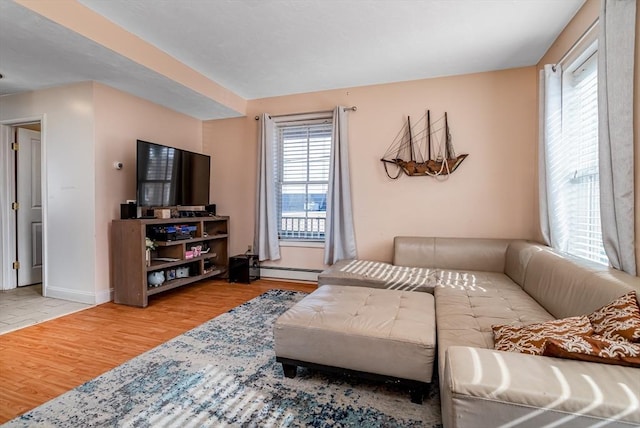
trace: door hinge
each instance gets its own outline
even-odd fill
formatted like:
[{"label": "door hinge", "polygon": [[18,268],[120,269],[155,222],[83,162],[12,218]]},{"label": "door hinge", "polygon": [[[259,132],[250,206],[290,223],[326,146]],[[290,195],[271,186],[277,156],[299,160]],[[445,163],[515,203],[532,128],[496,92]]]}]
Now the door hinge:
[{"label": "door hinge", "polygon": [[19,203],[17,202],[13,202],[11,205],[12,210],[17,211],[19,208]]},{"label": "door hinge", "polygon": [[19,143],[12,143],[11,148],[14,151],[18,151],[19,149]]},{"label": "door hinge", "polygon": [[13,264],[13,269],[16,270],[20,269],[20,262],[18,261],[14,261]]}]

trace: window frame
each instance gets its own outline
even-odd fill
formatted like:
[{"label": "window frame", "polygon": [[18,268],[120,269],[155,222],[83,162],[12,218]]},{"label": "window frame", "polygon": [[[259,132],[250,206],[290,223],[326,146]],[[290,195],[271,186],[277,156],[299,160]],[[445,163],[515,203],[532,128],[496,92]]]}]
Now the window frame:
[{"label": "window frame", "polygon": [[[274,117],[274,164],[275,168],[274,177],[279,244],[283,246],[302,246],[321,247],[325,243],[326,203],[323,216],[309,216],[309,212],[318,212],[308,209],[309,187],[317,185],[325,186],[325,201],[328,190],[329,176],[329,167],[333,135],[333,112],[315,113]],[[281,137],[284,129],[298,127],[315,127],[327,127],[328,142],[320,150],[326,150],[326,180],[311,180],[309,168],[310,148],[308,137],[306,142],[307,156],[307,163],[306,180],[298,180],[285,182],[284,175],[285,171],[284,160],[284,143]],[[283,216],[282,202],[283,188],[286,184],[305,186],[305,194],[304,217],[291,217]],[[312,219],[311,221],[305,221],[305,229],[312,229],[317,228],[317,232],[307,230],[300,231],[300,220],[291,227],[299,229],[296,231],[283,229],[283,218]],[[319,219],[316,223],[313,219]]]}]

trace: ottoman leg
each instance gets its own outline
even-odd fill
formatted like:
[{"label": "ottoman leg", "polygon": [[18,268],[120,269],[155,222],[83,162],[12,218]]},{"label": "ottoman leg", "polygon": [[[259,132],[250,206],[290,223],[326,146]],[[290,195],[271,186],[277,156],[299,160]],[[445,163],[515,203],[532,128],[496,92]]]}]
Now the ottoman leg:
[{"label": "ottoman leg", "polygon": [[297,371],[297,366],[292,364],[282,363],[283,370],[285,378],[295,378]]},{"label": "ottoman leg", "polygon": [[411,402],[417,404],[421,404],[423,403],[424,389],[423,387],[416,387],[410,389]]}]

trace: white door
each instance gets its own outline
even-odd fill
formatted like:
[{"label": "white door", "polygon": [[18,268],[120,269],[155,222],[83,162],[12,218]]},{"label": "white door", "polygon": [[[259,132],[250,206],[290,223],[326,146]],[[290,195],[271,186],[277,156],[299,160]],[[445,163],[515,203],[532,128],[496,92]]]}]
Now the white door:
[{"label": "white door", "polygon": [[17,216],[17,251],[19,264],[17,285],[22,286],[40,283],[42,279],[42,203],[41,180],[41,151],[40,132],[19,128],[17,128],[17,140],[19,147],[17,153],[17,173],[16,192],[18,205]]}]

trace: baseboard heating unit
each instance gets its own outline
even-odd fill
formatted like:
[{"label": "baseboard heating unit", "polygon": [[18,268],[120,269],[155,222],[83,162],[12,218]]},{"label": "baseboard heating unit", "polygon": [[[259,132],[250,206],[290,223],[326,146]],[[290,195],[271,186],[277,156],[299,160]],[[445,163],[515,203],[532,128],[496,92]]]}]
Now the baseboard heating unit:
[{"label": "baseboard heating unit", "polygon": [[277,279],[296,280],[317,282],[318,274],[322,272],[322,270],[295,268],[269,266],[260,266],[260,274],[261,278],[270,278]]}]

